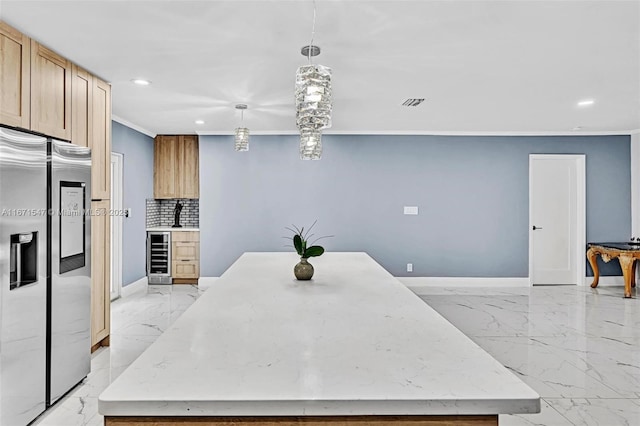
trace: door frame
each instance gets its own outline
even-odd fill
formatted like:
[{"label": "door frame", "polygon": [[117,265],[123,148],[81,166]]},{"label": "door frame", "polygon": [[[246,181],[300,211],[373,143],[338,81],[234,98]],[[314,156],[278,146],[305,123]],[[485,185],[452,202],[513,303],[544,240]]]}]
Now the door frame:
[{"label": "door frame", "polygon": [[533,256],[533,216],[532,165],[533,161],[539,159],[573,159],[576,163],[576,187],[575,187],[577,198],[576,219],[576,237],[573,243],[575,247],[576,258],[574,259],[576,267],[576,284],[579,286],[584,286],[586,282],[586,254],[585,250],[586,246],[586,154],[529,154],[529,226],[528,230],[529,240],[529,285],[533,287],[533,265],[534,261]]},{"label": "door frame", "polygon": [[110,299],[113,300],[120,297],[122,289],[122,263],[123,207],[123,172],[124,154],[115,152],[111,152],[111,159],[110,163],[111,171],[111,213],[110,217],[111,233],[111,241],[110,274],[111,278],[110,287]]}]

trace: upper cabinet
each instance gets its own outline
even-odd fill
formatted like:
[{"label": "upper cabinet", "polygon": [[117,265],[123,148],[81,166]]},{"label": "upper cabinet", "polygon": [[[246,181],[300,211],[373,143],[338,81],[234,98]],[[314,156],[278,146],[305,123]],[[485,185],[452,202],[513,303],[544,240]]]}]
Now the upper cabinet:
[{"label": "upper cabinet", "polygon": [[169,135],[163,136],[159,135],[155,137],[154,146],[154,198],[159,199],[177,198],[176,195],[178,192],[178,185],[175,177],[178,161],[177,149],[179,136]]},{"label": "upper cabinet", "polygon": [[92,137],[89,146],[92,150],[92,199],[111,199],[111,86],[98,78],[94,76],[93,81],[92,106],[92,120],[90,125]]},{"label": "upper cabinet", "polygon": [[30,128],[30,71],[31,63],[29,38],[19,32],[13,28],[0,21],[0,122],[10,126],[26,128]]},{"label": "upper cabinet", "polygon": [[197,135],[185,135],[179,140],[178,151],[178,156],[177,173],[180,186],[179,190],[180,196],[175,198],[188,198],[195,199],[199,198],[199,143]]},{"label": "upper cabinet", "polygon": [[92,148],[92,200],[109,200],[110,196],[111,109],[111,86],[97,77],[8,25],[0,20],[0,123],[35,131],[57,138],[70,140],[75,144]]},{"label": "upper cabinet", "polygon": [[79,67],[73,64],[72,71],[72,130],[71,139],[74,144],[86,146],[92,149],[92,200],[103,200],[110,199],[110,183],[111,121],[111,86]]},{"label": "upper cabinet", "polygon": [[92,104],[93,94],[93,77],[90,73],[76,65],[72,65],[72,128],[71,139],[74,144],[86,147],[90,147],[91,133],[90,123],[92,119],[92,114],[93,108]]},{"label": "upper cabinet", "polygon": [[31,42],[31,129],[54,137],[71,140],[71,77],[72,71],[71,62],[33,40]]},{"label": "upper cabinet", "polygon": [[155,137],[154,152],[154,198],[159,199],[184,198],[194,199],[199,198],[199,144],[197,135],[159,135]]}]

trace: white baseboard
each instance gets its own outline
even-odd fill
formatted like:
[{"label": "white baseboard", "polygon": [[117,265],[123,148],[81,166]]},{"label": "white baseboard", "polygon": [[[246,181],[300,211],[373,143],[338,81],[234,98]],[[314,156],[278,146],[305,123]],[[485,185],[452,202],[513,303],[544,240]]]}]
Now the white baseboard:
[{"label": "white baseboard", "polygon": [[[459,287],[463,288],[484,287],[490,288],[511,287],[530,287],[530,281],[529,277],[501,277],[497,278],[487,277],[395,277],[402,283],[415,293],[420,294],[421,289],[440,287]],[[624,286],[624,278],[621,276],[601,276],[599,279],[599,286],[605,287],[610,286]],[[585,277],[584,285],[589,286],[593,280],[593,277]]]},{"label": "white baseboard", "polygon": [[[599,282],[598,286],[624,286],[624,280],[623,276],[599,276]],[[585,277],[585,285],[590,286],[593,281],[593,277]]]},{"label": "white baseboard", "polygon": [[123,287],[121,291],[121,297],[123,298],[131,296],[131,295],[142,291],[146,291],[148,284],[148,280],[146,276],[135,281],[128,285]]},{"label": "white baseboard", "polygon": [[397,277],[397,279],[410,288],[435,287],[527,287],[531,285],[528,277]]}]

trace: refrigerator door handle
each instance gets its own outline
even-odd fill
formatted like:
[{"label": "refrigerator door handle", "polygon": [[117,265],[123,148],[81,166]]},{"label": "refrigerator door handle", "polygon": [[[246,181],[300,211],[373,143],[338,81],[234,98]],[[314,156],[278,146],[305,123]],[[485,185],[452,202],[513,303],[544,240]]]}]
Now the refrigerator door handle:
[{"label": "refrigerator door handle", "polygon": [[150,273],[151,253],[151,238],[149,234],[147,234],[147,242],[146,240],[147,247],[146,254],[147,252],[146,261],[146,269],[147,275],[148,277]]}]

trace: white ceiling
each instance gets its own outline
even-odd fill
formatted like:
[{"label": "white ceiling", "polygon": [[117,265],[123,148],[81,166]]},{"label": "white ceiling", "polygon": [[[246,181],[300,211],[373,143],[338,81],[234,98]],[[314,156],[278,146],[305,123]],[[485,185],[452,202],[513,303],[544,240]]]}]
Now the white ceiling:
[{"label": "white ceiling", "polygon": [[[640,128],[640,0],[466,1],[339,1],[317,0],[315,43],[323,49],[316,62],[333,68],[333,127],[325,133],[474,134],[509,134],[626,133]],[[113,112],[119,121],[128,122],[153,134],[190,133],[231,134],[241,121],[234,104],[247,103],[243,122],[255,134],[296,132],[293,93],[296,68],[308,62],[299,49],[310,41],[314,6],[311,0],[285,1],[56,1],[1,0],[0,18],[111,83],[113,88]],[[400,106],[406,98],[427,98],[424,104],[413,108]],[[149,87],[134,86],[130,81],[138,77],[153,81]],[[596,100],[592,107],[578,108],[576,102],[588,98]],[[196,126],[197,118],[207,122]]]}]

